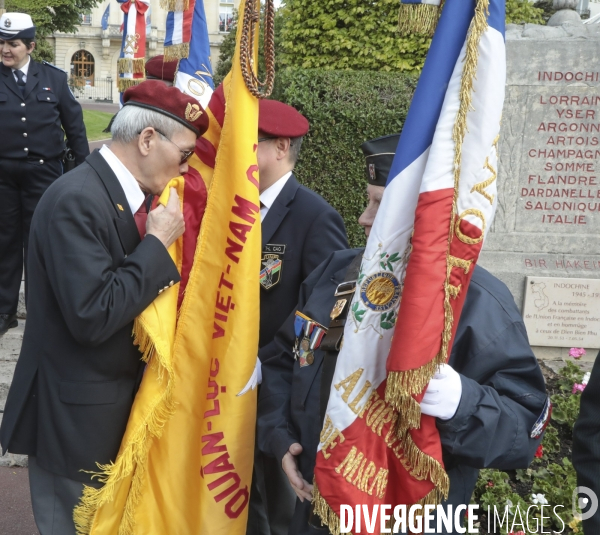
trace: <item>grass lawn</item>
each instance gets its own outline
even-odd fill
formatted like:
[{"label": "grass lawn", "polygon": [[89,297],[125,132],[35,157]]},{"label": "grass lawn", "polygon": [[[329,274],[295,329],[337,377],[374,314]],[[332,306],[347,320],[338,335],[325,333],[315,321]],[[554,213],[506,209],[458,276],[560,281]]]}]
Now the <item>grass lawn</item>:
[{"label": "grass lawn", "polygon": [[108,133],[102,132],[107,126],[113,114],[104,112],[83,109],[83,116],[84,122],[86,129],[88,141],[92,141],[110,138],[110,134]]}]

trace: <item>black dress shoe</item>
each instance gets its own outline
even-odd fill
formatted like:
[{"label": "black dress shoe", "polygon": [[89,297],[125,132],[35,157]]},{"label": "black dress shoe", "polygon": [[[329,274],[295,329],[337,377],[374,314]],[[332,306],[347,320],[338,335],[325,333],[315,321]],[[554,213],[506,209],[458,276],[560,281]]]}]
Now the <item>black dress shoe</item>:
[{"label": "black dress shoe", "polygon": [[4,335],[8,330],[8,329],[17,327],[18,323],[16,314],[0,314],[0,337]]}]

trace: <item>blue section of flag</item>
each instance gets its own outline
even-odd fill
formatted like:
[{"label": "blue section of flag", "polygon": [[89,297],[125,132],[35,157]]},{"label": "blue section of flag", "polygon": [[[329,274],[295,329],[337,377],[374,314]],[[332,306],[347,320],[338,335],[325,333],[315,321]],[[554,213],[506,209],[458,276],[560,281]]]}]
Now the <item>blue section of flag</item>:
[{"label": "blue section of flag", "polygon": [[164,43],[165,47],[173,45],[174,19],[174,12],[170,10],[167,14],[166,25],[166,31]]},{"label": "blue section of flag", "polygon": [[[214,89],[214,83],[212,77],[212,67],[210,61],[210,48],[207,24],[203,0],[196,0],[192,22],[192,30],[189,57],[181,60],[178,71],[200,79]],[[167,45],[165,40],[165,46]],[[200,72],[200,74],[195,73]]]},{"label": "blue section of flag", "polygon": [[108,29],[110,10],[110,3],[109,3],[106,8],[104,12],[101,20],[101,24],[102,30],[106,30]]},{"label": "blue section of flag", "polygon": [[[443,6],[442,13],[433,38],[399,141],[398,146],[388,178],[388,184],[401,172],[419,157],[431,145],[448,86],[450,80],[461,50],[466,39],[469,26],[474,15],[475,7],[475,0],[447,0]],[[504,34],[504,0],[491,0],[489,8],[490,14],[488,20],[490,26]]]}]

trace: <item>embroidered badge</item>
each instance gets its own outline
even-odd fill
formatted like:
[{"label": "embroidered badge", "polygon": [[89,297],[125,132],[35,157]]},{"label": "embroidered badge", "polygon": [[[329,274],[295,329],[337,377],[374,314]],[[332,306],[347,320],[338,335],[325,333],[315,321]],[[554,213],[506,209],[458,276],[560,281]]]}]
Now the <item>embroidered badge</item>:
[{"label": "embroidered badge", "polygon": [[327,328],[298,311],[297,310],[294,322],[294,326],[296,337],[293,353],[295,358],[299,363],[299,367],[304,367],[314,363],[314,352],[320,345],[324,337],[327,332]]},{"label": "embroidered badge", "polygon": [[552,411],[552,404],[549,396],[545,404],[541,414],[538,419],[535,423],[532,429],[530,437],[533,439],[536,439],[540,437],[546,428],[550,420],[551,415]]},{"label": "embroidered badge", "polygon": [[347,299],[340,299],[338,300],[337,300],[330,314],[331,321],[332,320],[334,320],[341,315],[348,301]]},{"label": "embroidered badge", "polygon": [[381,312],[386,311],[393,307],[397,303],[400,296],[400,284],[392,272],[379,272],[365,278],[361,286],[360,293],[361,301],[368,307],[373,310]]},{"label": "embroidered badge", "polygon": [[200,108],[198,104],[194,104],[188,103],[185,112],[185,118],[189,121],[193,122],[197,120],[202,114],[203,112]]},{"label": "embroidered badge", "polygon": [[283,263],[283,259],[285,251],[285,245],[281,244],[266,244],[263,250],[263,255],[261,259],[260,284],[265,290],[269,290],[280,282],[281,278]]},{"label": "embroidered badge", "polygon": [[370,163],[368,166],[368,168],[370,180],[375,181],[376,179],[375,164]]}]

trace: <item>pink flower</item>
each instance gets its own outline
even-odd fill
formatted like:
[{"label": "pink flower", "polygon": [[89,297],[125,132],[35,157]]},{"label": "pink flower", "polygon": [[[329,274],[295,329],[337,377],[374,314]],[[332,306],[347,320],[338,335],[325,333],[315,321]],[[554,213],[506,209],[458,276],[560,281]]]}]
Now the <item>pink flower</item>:
[{"label": "pink flower", "polygon": [[582,357],[582,356],[586,354],[586,352],[584,348],[571,348],[569,351],[569,356],[574,357],[572,358],[578,359]]},{"label": "pink flower", "polygon": [[542,458],[543,456],[543,446],[544,445],[540,444],[537,449],[535,453],[535,457],[538,458]]},{"label": "pink flower", "polygon": [[583,392],[585,388],[585,385],[583,384],[574,383],[572,390],[572,394],[576,394],[578,392]]},{"label": "pink flower", "polygon": [[511,531],[509,535],[526,535],[523,531],[513,532]]},{"label": "pink flower", "polygon": [[493,487],[494,485],[494,483],[492,481],[488,481],[487,486],[488,487]]}]

